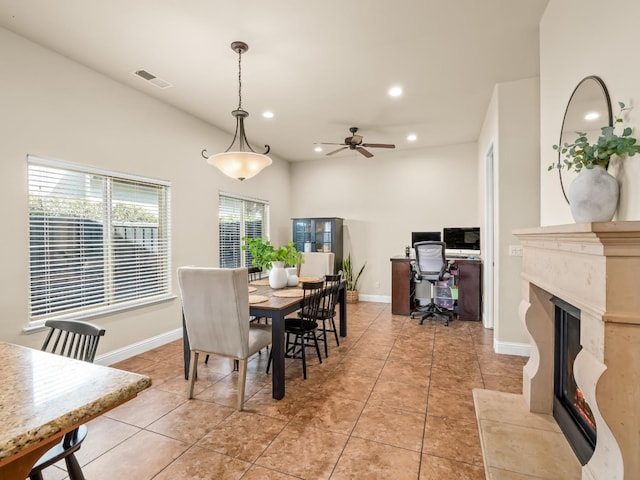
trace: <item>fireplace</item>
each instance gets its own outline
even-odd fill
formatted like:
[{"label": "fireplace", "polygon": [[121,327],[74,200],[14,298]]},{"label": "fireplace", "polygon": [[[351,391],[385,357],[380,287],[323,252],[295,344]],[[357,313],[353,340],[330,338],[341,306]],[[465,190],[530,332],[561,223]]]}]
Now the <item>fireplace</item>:
[{"label": "fireplace", "polygon": [[550,301],[555,305],[554,366],[554,386],[553,415],[579,460],[582,465],[586,464],[593,454],[596,442],[596,423],[591,409],[582,392],[576,382],[573,372],[575,359],[582,348],[580,341],[580,310],[559,298],[554,296]]},{"label": "fireplace", "polygon": [[531,341],[531,356],[523,371],[523,397],[528,410],[533,413],[552,414],[554,409],[555,305],[549,300],[555,296],[578,309],[578,315],[568,315],[579,319],[580,327],[570,327],[578,337],[582,348],[574,349],[575,361],[567,360],[577,384],[576,395],[582,395],[588,403],[597,427],[597,437],[593,454],[582,467],[582,480],[637,480],[640,470],[640,457],[638,450],[640,439],[640,312],[640,221],[618,221],[537,227],[513,232],[523,246],[522,268],[523,288],[519,313]]}]

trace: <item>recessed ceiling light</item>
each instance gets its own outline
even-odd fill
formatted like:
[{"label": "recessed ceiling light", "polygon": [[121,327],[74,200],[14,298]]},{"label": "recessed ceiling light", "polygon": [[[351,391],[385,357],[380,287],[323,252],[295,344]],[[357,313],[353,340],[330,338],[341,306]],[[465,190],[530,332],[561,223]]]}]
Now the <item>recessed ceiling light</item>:
[{"label": "recessed ceiling light", "polygon": [[314,148],[314,151],[317,152],[321,152],[323,151],[322,147],[317,146],[317,147]]},{"label": "recessed ceiling light", "polygon": [[407,140],[411,142],[416,141],[417,137],[417,135],[412,133],[407,136]]},{"label": "recessed ceiling light", "polygon": [[589,112],[591,113],[587,113],[584,118],[586,120],[594,120],[600,117],[599,113],[595,112]]},{"label": "recessed ceiling light", "polygon": [[399,86],[393,86],[395,87],[391,87],[388,92],[389,96],[394,97],[398,97],[402,95],[403,91],[401,87]]},{"label": "recessed ceiling light", "polygon": [[274,116],[273,112],[269,111],[266,111],[262,114],[264,118],[270,119],[274,117]]}]

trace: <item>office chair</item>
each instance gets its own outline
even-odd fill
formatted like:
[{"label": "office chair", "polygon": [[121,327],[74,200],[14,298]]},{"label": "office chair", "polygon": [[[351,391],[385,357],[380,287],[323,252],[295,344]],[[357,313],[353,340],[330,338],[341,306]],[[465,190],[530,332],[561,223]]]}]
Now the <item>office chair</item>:
[{"label": "office chair", "polygon": [[451,276],[448,270],[448,263],[445,256],[445,243],[432,241],[416,242],[414,246],[416,257],[416,261],[412,263],[412,270],[413,278],[416,283],[420,283],[426,281],[430,282],[430,291],[431,295],[430,302],[425,306],[418,306],[411,314],[411,318],[421,317],[419,324],[422,324],[426,318],[433,317],[442,317],[444,326],[448,326],[448,324],[451,314],[449,310],[436,304],[434,294],[436,282],[448,280]]}]

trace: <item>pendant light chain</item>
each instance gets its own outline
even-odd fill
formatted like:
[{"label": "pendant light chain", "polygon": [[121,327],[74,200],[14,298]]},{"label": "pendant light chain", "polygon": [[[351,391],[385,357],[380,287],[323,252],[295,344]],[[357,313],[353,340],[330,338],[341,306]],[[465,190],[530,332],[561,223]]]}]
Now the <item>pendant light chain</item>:
[{"label": "pendant light chain", "polygon": [[239,55],[238,62],[238,74],[239,94],[239,103],[238,110],[242,110],[242,101],[241,90],[242,86],[241,73],[241,60],[242,52],[239,48],[238,53],[238,57]]}]

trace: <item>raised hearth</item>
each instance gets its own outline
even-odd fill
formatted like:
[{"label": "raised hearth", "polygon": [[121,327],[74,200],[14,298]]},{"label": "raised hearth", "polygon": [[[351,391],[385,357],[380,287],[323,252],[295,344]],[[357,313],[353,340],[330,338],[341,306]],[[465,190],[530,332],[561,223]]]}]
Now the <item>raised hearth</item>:
[{"label": "raised hearth", "polygon": [[640,470],[640,456],[637,449],[640,444],[640,336],[640,222],[607,222],[531,228],[514,232],[523,245],[523,299],[520,306],[520,315],[531,337],[531,356],[523,372],[523,396],[530,412],[551,414],[553,409],[554,327],[554,305],[549,301],[553,295],[580,309],[580,340],[583,348],[577,356],[573,368],[576,383],[590,406],[596,423],[597,437],[594,454],[582,468],[582,480],[637,480]]}]

